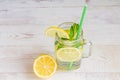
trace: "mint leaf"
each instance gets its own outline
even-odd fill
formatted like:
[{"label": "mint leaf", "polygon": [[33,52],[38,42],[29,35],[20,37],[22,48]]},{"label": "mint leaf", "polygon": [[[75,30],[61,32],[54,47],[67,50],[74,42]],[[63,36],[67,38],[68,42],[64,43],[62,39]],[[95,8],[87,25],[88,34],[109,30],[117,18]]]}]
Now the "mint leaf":
[{"label": "mint leaf", "polygon": [[57,50],[64,47],[64,45],[60,43],[59,42]]},{"label": "mint leaf", "polygon": [[74,23],[70,28],[69,36],[70,40],[76,39],[74,38],[76,37],[79,25],[80,24]]},{"label": "mint leaf", "polygon": [[79,42],[81,43],[76,44],[75,47],[78,48],[81,46],[83,46],[83,43]]},{"label": "mint leaf", "polygon": [[60,39],[65,40],[70,40],[67,38],[63,38],[63,37]]},{"label": "mint leaf", "polygon": [[60,42],[57,41],[55,41],[55,45],[56,45]]},{"label": "mint leaf", "polygon": [[72,40],[74,36],[74,26],[72,25],[70,29],[69,36],[70,40]]}]

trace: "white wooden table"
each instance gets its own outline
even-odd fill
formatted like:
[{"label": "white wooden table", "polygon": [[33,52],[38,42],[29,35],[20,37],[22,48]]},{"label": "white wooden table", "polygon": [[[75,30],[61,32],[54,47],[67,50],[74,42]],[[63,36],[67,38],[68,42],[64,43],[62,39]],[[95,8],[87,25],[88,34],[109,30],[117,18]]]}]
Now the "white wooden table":
[{"label": "white wooden table", "polygon": [[[41,53],[49,53],[54,56],[54,40],[44,35],[44,30],[51,25],[57,25],[63,22],[73,21],[78,22],[80,18],[82,11],[84,3],[85,3],[84,0],[0,0],[0,80],[43,80],[38,78],[34,75],[32,68],[32,65],[35,57],[36,57]],[[84,30],[85,37],[93,42],[93,45],[92,56],[86,59],[83,59],[82,62],[80,69],[75,71],[69,72],[59,72],[57,71],[55,75],[48,79],[46,80],[120,80],[120,0],[91,0],[89,4],[87,13],[85,21],[83,26]]]}]

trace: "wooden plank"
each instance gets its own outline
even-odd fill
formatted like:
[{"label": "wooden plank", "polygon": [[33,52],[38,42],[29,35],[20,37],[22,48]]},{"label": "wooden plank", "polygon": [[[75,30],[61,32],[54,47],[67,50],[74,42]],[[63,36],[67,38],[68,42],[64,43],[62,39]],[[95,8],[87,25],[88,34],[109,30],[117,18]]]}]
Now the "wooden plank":
[{"label": "wooden plank", "polygon": [[[47,36],[46,37],[44,33],[48,26],[43,25],[43,27],[39,27],[38,25],[34,26],[35,25],[31,26],[26,25],[28,26],[23,27],[25,26],[0,26],[1,27],[0,32],[0,46],[13,45],[23,46],[32,45],[30,46],[35,45],[46,46],[50,45],[54,45],[54,39],[51,38]],[[120,27],[117,25],[101,25],[101,27],[97,25],[86,25],[84,28],[84,35],[86,39],[87,37],[87,39],[92,41],[94,45],[95,44],[101,44],[105,45],[103,44],[109,45],[111,44],[116,45],[120,45],[120,36],[118,35],[120,32]]]},{"label": "wooden plank", "polygon": [[6,73],[0,74],[0,80],[34,80],[32,79],[37,80],[62,80],[60,79],[67,80],[82,80],[80,79],[85,80],[119,80],[120,78],[120,73],[79,73],[75,72],[77,73],[60,72],[61,73],[58,72],[50,78],[46,79],[42,79],[38,78],[32,73]]},{"label": "wooden plank", "polygon": [[[46,47],[34,46],[28,46],[24,47],[1,47],[0,50],[0,73],[15,72],[33,72],[32,66],[33,64],[34,59],[39,55],[42,53],[45,53],[50,54],[54,56],[55,56],[54,51],[54,47],[50,46]],[[76,72],[120,72],[120,53],[119,55],[120,46],[111,45],[105,46],[101,45],[97,45],[95,46],[94,44],[92,52],[92,56],[88,58],[84,59],[82,59],[81,67],[77,70],[73,71]]]},{"label": "wooden plank", "polygon": [[[18,46],[24,45],[22,46],[31,45],[38,45],[42,46],[53,45],[54,43],[53,39],[51,39],[47,37],[44,36],[44,31],[51,25],[57,25],[63,22],[70,21],[70,22],[72,21],[79,22],[81,11],[78,11],[82,8],[49,8],[41,9],[43,8],[39,8],[35,9],[14,9],[7,12],[2,11],[1,13],[0,11],[0,44],[1,46],[10,45],[20,45]],[[88,11],[84,25],[84,31],[85,37],[93,42],[93,44],[108,44],[119,45],[120,43],[120,36],[117,34],[120,34],[120,26],[119,28],[120,22],[120,13],[119,15],[120,8],[118,7],[102,7],[100,8],[90,8]],[[55,14],[54,15],[54,16],[51,15]],[[14,14],[15,13],[17,14]]]},{"label": "wooden plank", "polygon": [[[30,1],[22,0],[10,0],[12,1],[5,0],[1,0],[0,3],[1,6],[4,6],[1,8],[5,9],[14,8],[34,8],[32,7],[37,8],[41,8],[39,7],[43,8],[52,7],[52,8],[57,7],[77,7],[75,6],[79,7],[84,5],[85,1],[86,0],[28,0]],[[120,1],[118,0],[112,1],[114,0],[106,0],[105,1],[101,0],[103,1],[99,0],[100,1],[94,0],[90,0],[90,6],[120,6]]]},{"label": "wooden plank", "polygon": [[[76,7],[78,8],[44,8],[46,9],[42,8],[32,8],[28,9],[26,8],[22,9],[18,9],[16,8],[10,9],[7,11],[0,11],[0,25],[30,25],[39,24],[37,25],[44,24],[60,24],[61,22],[70,21],[74,21],[79,22],[80,17],[82,12],[82,8],[80,7]],[[119,6],[116,7],[104,7],[88,8],[88,9],[86,17],[86,21],[84,22],[91,24],[93,24],[94,21],[94,24],[119,24],[120,14],[119,15],[120,10]]]},{"label": "wooden plank", "polygon": [[48,47],[34,46],[28,47],[30,46],[22,47],[17,47],[13,46],[15,47],[1,47],[0,50],[0,56],[1,54],[0,58],[1,59],[0,62],[1,69],[0,67],[0,72],[33,72],[33,68],[32,67],[34,59],[38,56],[43,53],[47,53],[47,54],[51,53],[51,55],[54,55],[53,49],[52,47]]}]

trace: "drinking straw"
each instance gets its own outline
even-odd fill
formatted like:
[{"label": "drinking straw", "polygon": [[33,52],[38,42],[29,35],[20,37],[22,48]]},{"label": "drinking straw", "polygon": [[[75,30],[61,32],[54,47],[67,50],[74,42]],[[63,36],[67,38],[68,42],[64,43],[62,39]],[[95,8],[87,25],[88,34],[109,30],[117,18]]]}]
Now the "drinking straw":
[{"label": "drinking straw", "polygon": [[[82,26],[85,16],[87,8],[87,5],[84,5],[84,7],[81,18],[80,23],[78,28],[77,37],[76,35],[76,40],[79,39],[82,27]],[[69,66],[68,67],[69,70],[73,69],[72,68],[73,62],[70,62]]]},{"label": "drinking straw", "polygon": [[84,5],[84,9],[83,10],[82,15],[78,29],[78,30],[77,34],[76,39],[79,39],[82,27],[85,16],[87,8],[87,5]]}]

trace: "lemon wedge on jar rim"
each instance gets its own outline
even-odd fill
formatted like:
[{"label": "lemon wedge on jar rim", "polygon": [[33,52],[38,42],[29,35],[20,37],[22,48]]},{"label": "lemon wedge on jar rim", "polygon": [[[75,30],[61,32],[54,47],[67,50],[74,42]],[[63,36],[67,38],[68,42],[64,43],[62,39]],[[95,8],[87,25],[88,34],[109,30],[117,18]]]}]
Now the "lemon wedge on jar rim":
[{"label": "lemon wedge on jar rim", "polygon": [[59,37],[68,38],[69,38],[69,36],[67,32],[63,29],[56,26],[51,26],[48,28],[47,29],[45,32],[45,33],[47,36],[51,36],[51,37],[55,38],[56,33],[57,33]]}]

